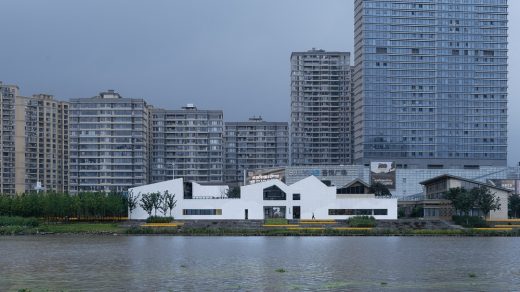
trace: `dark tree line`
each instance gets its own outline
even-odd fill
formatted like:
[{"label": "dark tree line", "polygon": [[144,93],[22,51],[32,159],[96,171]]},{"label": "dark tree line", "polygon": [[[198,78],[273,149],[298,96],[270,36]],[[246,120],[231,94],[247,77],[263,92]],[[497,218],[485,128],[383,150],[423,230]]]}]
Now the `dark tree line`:
[{"label": "dark tree line", "polygon": [[43,192],[18,195],[0,195],[0,216],[11,216],[34,217],[50,219],[56,219],[77,218],[80,220],[101,219],[111,217],[126,217],[128,212],[128,201],[126,195],[115,193],[81,193],[74,195],[65,193],[49,192]]}]

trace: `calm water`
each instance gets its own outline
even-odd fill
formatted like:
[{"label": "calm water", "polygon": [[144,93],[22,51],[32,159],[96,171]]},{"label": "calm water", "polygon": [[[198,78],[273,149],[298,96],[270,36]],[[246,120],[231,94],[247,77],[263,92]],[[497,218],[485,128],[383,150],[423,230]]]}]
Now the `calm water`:
[{"label": "calm water", "polygon": [[[117,291],[122,290],[147,291],[223,291],[354,290],[379,290],[412,291],[416,290],[497,291],[520,290],[520,238],[384,237],[182,237],[145,236],[35,236],[31,237],[0,237],[0,291],[28,288],[34,291],[45,290]],[[276,272],[281,268],[286,269],[285,273]]]}]

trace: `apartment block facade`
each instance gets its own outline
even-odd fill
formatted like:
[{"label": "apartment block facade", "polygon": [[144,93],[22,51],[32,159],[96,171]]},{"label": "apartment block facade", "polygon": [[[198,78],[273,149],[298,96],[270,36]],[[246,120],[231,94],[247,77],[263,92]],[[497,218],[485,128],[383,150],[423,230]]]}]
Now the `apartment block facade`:
[{"label": "apartment block facade", "polygon": [[68,192],[68,164],[69,160],[68,143],[68,103],[54,100],[53,96],[41,94],[30,97],[19,96],[19,88],[15,85],[3,85],[0,81],[0,109],[1,115],[0,124],[2,131],[0,137],[1,141],[0,146],[1,159],[0,164],[0,194],[17,194],[35,191],[37,187],[41,190],[49,190],[63,192]]},{"label": "apartment block facade", "polygon": [[143,99],[125,98],[113,90],[109,90],[91,98],[80,98],[70,99],[70,189],[72,193],[96,191],[109,192],[125,191],[130,187],[146,184],[148,180],[149,123],[149,106]]},{"label": "apartment block facade", "polygon": [[17,190],[16,179],[15,152],[15,108],[16,98],[19,93],[19,88],[15,85],[5,85],[0,82],[0,128],[1,132],[0,139],[0,193],[13,194],[20,190],[19,186]]},{"label": "apartment block facade", "polygon": [[352,163],[351,154],[351,82],[350,52],[331,52],[313,49],[306,52],[293,52],[291,56],[291,164],[295,166],[316,165],[328,164],[333,165],[348,164]]},{"label": "apartment block facade", "polygon": [[25,110],[25,191],[34,190],[37,186],[43,190],[50,190],[60,192],[69,192],[69,106],[68,102],[54,100],[53,95],[39,94],[28,98],[20,98],[21,103],[24,103]]},{"label": "apartment block facade", "polygon": [[269,122],[265,121],[260,117],[254,117],[245,122],[226,122],[225,127],[224,144],[225,148],[224,175],[224,181],[230,183],[241,183],[244,179],[244,172],[248,170],[263,169],[273,167],[286,167],[289,163],[289,127],[287,122]]},{"label": "apartment block facade", "polygon": [[150,172],[150,183],[158,182],[178,177],[183,178],[188,181],[205,182],[223,182],[224,160],[223,137],[224,132],[223,111],[219,110],[202,110],[189,103],[188,105],[179,110],[151,109],[151,131]]},{"label": "apartment block facade", "polygon": [[421,1],[355,0],[355,7],[354,140],[355,163],[367,164],[371,161],[396,161],[398,167],[473,168],[480,166],[505,166],[507,161],[507,112],[508,12],[507,0],[433,0]]}]

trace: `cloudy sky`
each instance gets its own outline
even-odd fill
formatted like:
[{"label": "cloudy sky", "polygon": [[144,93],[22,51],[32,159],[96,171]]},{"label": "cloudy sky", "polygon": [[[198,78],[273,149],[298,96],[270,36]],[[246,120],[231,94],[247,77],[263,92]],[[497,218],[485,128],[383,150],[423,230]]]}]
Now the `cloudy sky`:
[{"label": "cloudy sky", "polygon": [[[260,115],[270,121],[288,121],[290,101],[289,82],[289,59],[291,51],[303,51],[314,47],[329,50],[353,51],[353,1],[343,0],[221,0],[187,0],[183,1],[163,0],[148,1],[112,0],[71,1],[67,0],[2,0],[0,23],[0,80],[6,83],[20,85],[22,95],[49,93],[63,100],[80,97],[90,97],[105,89],[114,89],[126,97],[141,97],[157,107],[178,108],[188,103],[194,103],[200,108],[223,109],[226,121],[244,120],[253,115]],[[520,162],[520,151],[515,150],[520,143],[520,118],[515,115],[520,112],[520,84],[514,81],[520,73],[520,55],[510,53],[509,130],[509,165]],[[510,52],[520,51],[520,20],[512,16],[520,16],[520,1],[510,1]]]}]

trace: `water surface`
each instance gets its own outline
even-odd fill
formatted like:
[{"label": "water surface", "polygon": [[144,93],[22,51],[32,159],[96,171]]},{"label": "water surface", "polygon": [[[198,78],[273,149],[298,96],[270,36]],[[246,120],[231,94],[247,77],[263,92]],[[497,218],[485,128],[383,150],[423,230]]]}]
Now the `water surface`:
[{"label": "water surface", "polygon": [[338,291],[351,290],[380,290],[411,291],[419,290],[488,291],[520,290],[520,238],[406,237],[192,237],[146,236],[16,236],[12,237],[0,237],[0,290],[30,289],[34,291],[44,290],[103,291],[266,291],[331,290]]}]

